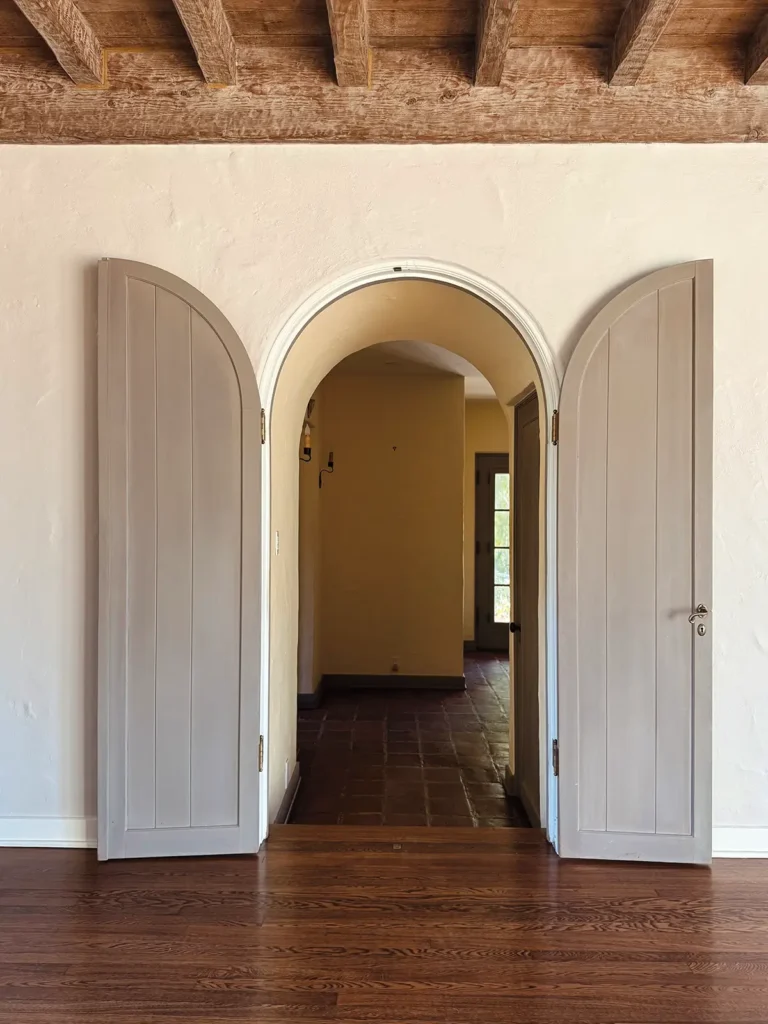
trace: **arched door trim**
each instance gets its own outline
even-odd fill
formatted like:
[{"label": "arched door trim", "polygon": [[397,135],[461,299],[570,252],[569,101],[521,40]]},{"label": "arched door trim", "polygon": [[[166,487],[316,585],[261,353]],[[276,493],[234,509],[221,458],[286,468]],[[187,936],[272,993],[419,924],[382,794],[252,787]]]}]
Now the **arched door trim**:
[{"label": "arched door trim", "polygon": [[[302,300],[268,343],[256,374],[268,432],[262,462],[262,557],[265,570],[262,577],[261,668],[260,718],[266,750],[269,744],[270,624],[270,570],[272,553],[270,424],[274,398],[281,369],[297,337],[322,310],[349,293],[374,284],[405,279],[428,281],[458,288],[488,304],[516,329],[526,345],[537,367],[543,396],[544,418],[548,433],[545,463],[545,521],[543,543],[545,563],[545,686],[540,749],[542,775],[546,777],[545,798],[542,816],[550,840],[557,848],[558,818],[557,784],[550,755],[553,740],[557,735],[557,549],[557,448],[551,437],[553,418],[558,406],[562,373],[539,325],[530,313],[508,293],[494,282],[467,268],[440,261],[422,258],[384,260],[356,268],[320,286]],[[264,841],[268,832],[268,760],[261,776],[260,821],[260,840]]]}]

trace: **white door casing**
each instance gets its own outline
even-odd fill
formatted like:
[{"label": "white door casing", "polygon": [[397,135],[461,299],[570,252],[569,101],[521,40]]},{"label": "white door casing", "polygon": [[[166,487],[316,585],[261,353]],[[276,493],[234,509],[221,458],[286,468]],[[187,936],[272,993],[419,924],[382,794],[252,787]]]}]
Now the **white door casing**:
[{"label": "white door casing", "polygon": [[260,402],[250,358],[224,316],[193,287],[165,272],[137,262],[103,259],[99,267],[99,441],[100,515],[98,852],[100,859],[255,852],[259,846],[260,498]]},{"label": "white door casing", "polygon": [[[552,772],[549,754],[552,737],[557,736],[557,623],[556,616],[557,532],[556,528],[557,446],[549,442],[552,416],[558,406],[562,370],[535,318],[512,295],[491,280],[467,267],[423,257],[393,257],[357,267],[320,285],[304,297],[268,340],[257,374],[267,427],[267,441],[262,458],[262,560],[266,567],[274,556],[271,511],[271,413],[280,373],[293,344],[307,325],[327,306],[357,289],[379,283],[407,279],[430,281],[462,289],[497,311],[520,334],[535,364],[541,388],[542,442],[541,504],[544,510],[541,541],[542,579],[539,607],[542,675],[540,681],[540,764],[542,824],[556,849],[559,841],[557,780]],[[270,628],[269,571],[262,575],[262,663],[261,718],[267,753],[269,749],[269,692]],[[267,755],[261,779],[261,805],[260,838],[265,839],[268,833],[267,805],[269,759]]]},{"label": "white door casing", "polygon": [[[712,263],[704,260],[661,270],[628,287],[598,314],[580,340],[566,370],[560,405],[558,524],[558,677],[560,853],[567,857],[706,863],[711,859],[712,504]],[[700,604],[707,614],[688,622]]]}]

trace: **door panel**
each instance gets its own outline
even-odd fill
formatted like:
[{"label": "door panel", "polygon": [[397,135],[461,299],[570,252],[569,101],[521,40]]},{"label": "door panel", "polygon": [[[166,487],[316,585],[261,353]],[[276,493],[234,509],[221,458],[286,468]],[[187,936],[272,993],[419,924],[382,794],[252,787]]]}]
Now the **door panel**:
[{"label": "door panel", "polygon": [[694,263],[658,272],[627,289],[601,312],[579,342],[566,372],[560,410],[559,499],[559,590],[560,852],[565,856],[704,862],[711,858],[711,632],[708,618],[703,637],[687,619],[699,603],[711,606],[712,308],[711,263]]},{"label": "door panel", "polygon": [[509,651],[509,636],[511,583],[509,557],[509,528],[511,517],[509,506],[509,455],[504,453],[476,455],[476,514],[475,597],[476,605],[475,628],[475,647],[482,651]]},{"label": "door panel", "polygon": [[259,525],[260,409],[251,362],[225,318],[193,288],[152,266],[107,259],[100,264],[100,509],[99,858],[250,852],[258,846]]},{"label": "door panel", "polygon": [[514,766],[515,785],[532,825],[538,826],[540,822],[539,695],[538,644],[539,544],[540,522],[539,509],[540,461],[539,412],[538,398],[535,392],[515,407],[514,458],[514,617],[519,629],[514,635]]}]

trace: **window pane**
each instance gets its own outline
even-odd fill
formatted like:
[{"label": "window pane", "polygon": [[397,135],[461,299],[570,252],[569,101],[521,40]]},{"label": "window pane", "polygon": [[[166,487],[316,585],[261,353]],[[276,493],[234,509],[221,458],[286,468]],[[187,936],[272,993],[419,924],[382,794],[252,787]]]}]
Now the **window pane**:
[{"label": "window pane", "polygon": [[498,623],[502,622],[507,623],[511,622],[510,586],[494,586],[494,622]]},{"label": "window pane", "polygon": [[494,508],[498,510],[501,509],[510,509],[510,477],[509,473],[495,473],[495,495]]},{"label": "window pane", "polygon": [[496,511],[494,514],[494,547],[509,547],[510,535],[510,515],[508,511]]},{"label": "window pane", "polygon": [[510,585],[510,554],[508,548],[497,548],[494,552],[494,584]]}]

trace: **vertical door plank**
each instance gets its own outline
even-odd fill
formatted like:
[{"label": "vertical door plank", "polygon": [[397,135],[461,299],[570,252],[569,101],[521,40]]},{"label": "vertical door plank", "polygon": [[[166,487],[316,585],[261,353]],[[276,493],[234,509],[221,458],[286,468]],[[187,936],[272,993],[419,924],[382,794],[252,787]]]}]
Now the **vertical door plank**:
[{"label": "vertical door plank", "polygon": [[155,287],[143,281],[129,280],[127,284],[127,477],[128,508],[127,519],[126,723],[127,737],[127,825],[129,829],[150,828],[155,826],[155,673],[156,639],[156,471]]},{"label": "vertical door plank", "polygon": [[579,788],[578,824],[581,829],[604,831],[607,826],[607,758],[606,649],[606,474],[608,443],[608,393],[609,347],[607,337],[597,347],[583,378],[578,425],[578,443],[581,456],[578,467],[577,504],[578,533],[577,540],[577,580],[576,609],[578,637],[589,637],[589,642],[578,642],[578,766]]},{"label": "vertical door plank", "polygon": [[238,797],[240,674],[240,645],[242,416],[238,383],[231,360],[208,323],[192,311],[193,562],[194,566],[193,607],[191,770],[192,824],[205,826],[238,824]]},{"label": "vertical door plank", "polygon": [[156,292],[157,358],[157,468],[158,484],[157,507],[157,568],[156,823],[158,827],[190,826],[190,732],[192,609],[192,474],[190,308],[182,299],[159,287]]},{"label": "vertical door plank", "polygon": [[686,620],[693,605],[693,392],[693,281],[683,281],[659,292],[658,487],[657,504],[657,683],[656,794],[657,814],[656,829],[657,833],[691,835],[692,826],[692,743],[693,629]]},{"label": "vertical door plank", "polygon": [[607,668],[608,776],[607,821],[609,831],[651,833],[655,832],[656,772],[656,554],[657,344],[658,298],[656,292],[635,304],[611,329],[610,344],[607,482]]}]

